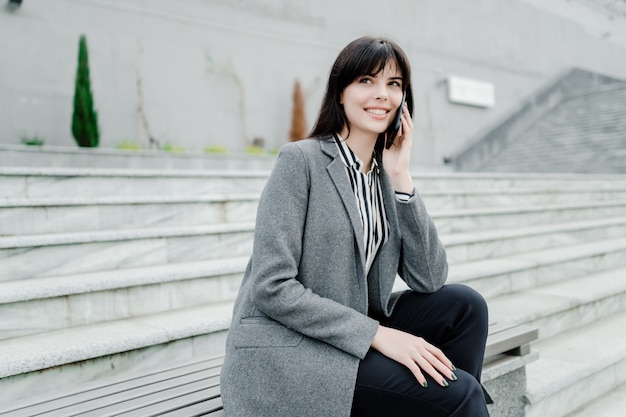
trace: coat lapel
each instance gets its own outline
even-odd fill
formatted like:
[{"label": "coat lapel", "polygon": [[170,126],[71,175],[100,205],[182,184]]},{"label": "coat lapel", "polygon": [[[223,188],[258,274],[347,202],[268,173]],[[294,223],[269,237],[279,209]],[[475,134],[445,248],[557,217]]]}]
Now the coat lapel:
[{"label": "coat lapel", "polygon": [[327,167],[327,170],[342,200],[345,209],[352,225],[359,254],[359,257],[364,273],[365,269],[365,253],[364,246],[363,227],[355,200],[354,193],[350,185],[348,177],[345,170],[346,168],[339,155],[336,144],[329,140],[320,140],[322,151],[328,155],[333,159]]}]

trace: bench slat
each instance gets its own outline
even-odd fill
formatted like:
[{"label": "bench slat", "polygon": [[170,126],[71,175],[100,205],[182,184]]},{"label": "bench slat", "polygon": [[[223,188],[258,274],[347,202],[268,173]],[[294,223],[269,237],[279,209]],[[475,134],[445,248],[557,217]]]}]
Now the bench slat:
[{"label": "bench slat", "polygon": [[[202,388],[206,387],[210,378],[214,378],[216,382],[213,385],[217,385],[219,381],[219,369],[214,368],[210,369],[176,377],[172,377],[149,384],[109,393],[102,395],[96,390],[92,391],[93,396],[87,399],[83,398],[81,402],[70,403],[64,407],[42,412],[37,414],[43,417],[69,417],[77,415],[84,416],[96,416],[101,417],[105,414],[103,410],[107,407],[112,406],[123,408],[118,404],[123,404],[133,400],[142,401],[147,404],[151,404],[150,400],[155,401],[150,395],[157,396],[162,399],[167,399],[168,391],[176,390],[177,388],[184,389],[188,389],[194,383],[203,384]],[[25,409],[26,415],[31,416],[33,414],[31,410]]]},{"label": "bench slat", "polygon": [[222,403],[219,391],[219,386],[217,390],[209,390],[189,393],[177,401],[169,401],[157,403],[149,407],[142,408],[129,413],[124,413],[123,417],[134,417],[179,416],[183,417],[200,416],[214,413],[222,410]]},{"label": "bench slat", "polygon": [[148,406],[143,406],[135,410],[119,413],[108,414],[107,416],[117,416],[122,415],[125,417],[146,417],[161,416],[164,412],[187,416],[195,414],[189,412],[190,407],[194,407],[195,411],[201,414],[206,414],[210,412],[221,408],[221,402],[219,386],[214,386],[208,389],[205,384],[204,386],[194,386],[201,389],[194,391],[191,386],[186,392],[180,392],[180,396],[166,400],[160,400]]},{"label": "bench slat", "polygon": [[509,354],[522,355],[528,352],[524,349],[520,349],[527,345],[538,338],[538,332],[537,328],[527,325],[517,325],[513,326],[494,326],[490,329],[485,352],[485,358],[504,353]]},{"label": "bench slat", "polygon": [[[160,402],[179,397],[184,392],[192,392],[207,388],[213,388],[219,396],[219,374],[212,373],[208,372],[200,372],[180,378],[175,378],[163,381],[128,392],[121,393],[117,395],[98,398],[88,403],[89,407],[88,412],[83,408],[79,415],[82,417],[102,417],[110,415],[118,415],[121,411],[128,412]],[[47,417],[52,417],[45,414],[43,415]],[[69,417],[68,413],[63,415]],[[213,381],[210,385],[208,381]]]},{"label": "bench slat", "polygon": [[80,389],[61,395],[48,395],[39,399],[34,403],[22,402],[4,410],[0,410],[0,417],[9,413],[11,417],[26,417],[55,410],[77,404],[83,403],[105,395],[114,395],[138,387],[147,386],[163,380],[207,369],[220,369],[223,360],[220,356],[193,360],[147,373],[142,375],[137,372],[135,376],[130,377],[126,375],[100,381],[96,381],[83,385]]},{"label": "bench slat", "polygon": [[217,398],[209,401],[193,405],[184,409],[181,409],[165,413],[166,414],[158,414],[159,417],[189,417],[204,416],[208,414],[212,417],[223,417],[224,415],[221,399]]}]

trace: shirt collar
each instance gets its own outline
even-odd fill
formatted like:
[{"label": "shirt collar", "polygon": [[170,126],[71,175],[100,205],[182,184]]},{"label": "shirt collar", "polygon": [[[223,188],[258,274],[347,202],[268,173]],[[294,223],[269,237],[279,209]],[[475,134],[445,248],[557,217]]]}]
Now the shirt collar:
[{"label": "shirt collar", "polygon": [[[362,162],[350,148],[346,142],[339,134],[335,134],[334,137],[342,162],[346,165],[346,167],[355,169],[359,172],[364,163]],[[374,169],[377,173],[379,171],[375,153],[374,153],[372,158],[372,162],[370,172]]]}]

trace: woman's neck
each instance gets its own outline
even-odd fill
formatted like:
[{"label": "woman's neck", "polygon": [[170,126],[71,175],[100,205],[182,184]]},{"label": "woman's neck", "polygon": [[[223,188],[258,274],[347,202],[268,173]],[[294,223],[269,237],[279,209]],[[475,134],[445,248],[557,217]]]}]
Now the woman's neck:
[{"label": "woman's neck", "polygon": [[364,164],[360,171],[367,173],[371,168],[374,150],[377,138],[377,136],[364,135],[360,135],[355,132],[351,132],[349,135],[345,129],[341,133],[341,137],[344,138],[349,147],[354,153]]}]

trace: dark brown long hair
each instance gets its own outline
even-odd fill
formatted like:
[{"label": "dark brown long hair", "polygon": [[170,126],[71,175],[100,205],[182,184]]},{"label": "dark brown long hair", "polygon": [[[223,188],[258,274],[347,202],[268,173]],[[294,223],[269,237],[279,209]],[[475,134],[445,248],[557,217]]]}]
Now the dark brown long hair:
[{"label": "dark brown long hair", "polygon": [[[394,42],[388,39],[368,37],[361,37],[348,44],[339,54],[331,70],[326,91],[318,117],[309,137],[320,138],[327,137],[341,131],[346,125],[349,133],[350,126],[340,99],[342,93],[346,87],[359,77],[365,75],[375,75],[384,69],[388,62],[395,62],[403,78],[403,89],[406,94],[406,102],[411,116],[413,111],[413,97],[411,85],[411,75],[410,64],[404,51]],[[378,136],[378,144],[382,144],[386,131]]]}]

